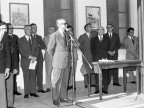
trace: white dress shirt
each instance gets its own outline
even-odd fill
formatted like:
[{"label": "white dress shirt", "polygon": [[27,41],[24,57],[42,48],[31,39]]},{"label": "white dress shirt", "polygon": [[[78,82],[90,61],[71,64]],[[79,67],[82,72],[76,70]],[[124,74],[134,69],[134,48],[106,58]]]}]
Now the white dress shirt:
[{"label": "white dress shirt", "polygon": [[89,38],[91,38],[91,34],[87,32],[86,33]]},{"label": "white dress shirt", "polygon": [[29,38],[31,41],[31,37],[27,35],[25,35],[26,38],[29,43]]},{"label": "white dress shirt", "polygon": [[99,36],[101,35],[98,35],[99,41],[102,41],[103,39],[103,35]]}]

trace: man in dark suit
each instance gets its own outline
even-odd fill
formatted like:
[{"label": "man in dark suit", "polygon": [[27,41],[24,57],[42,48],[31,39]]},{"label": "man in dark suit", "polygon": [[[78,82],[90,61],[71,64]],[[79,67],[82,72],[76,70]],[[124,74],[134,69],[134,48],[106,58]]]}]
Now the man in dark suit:
[{"label": "man in dark suit", "polygon": [[[82,56],[83,66],[81,67],[86,69],[83,69],[82,73],[84,76],[84,80],[85,88],[87,88],[87,85],[91,82],[90,86],[91,85],[95,85],[95,75],[93,74],[93,77],[92,74],[94,72],[91,68],[90,66],[92,66],[92,56],[90,48],[91,34],[92,29],[92,25],[89,23],[85,25],[84,28],[86,32],[87,33],[82,34],[79,38],[78,41],[80,45],[80,48],[85,57],[85,58]],[[90,79],[89,78],[91,77],[91,81],[89,82]],[[86,71],[84,74],[84,70]],[[86,57],[87,61],[85,60]],[[90,75],[89,77],[87,76]]]},{"label": "man in dark suit", "polygon": [[9,40],[10,51],[11,57],[11,64],[10,73],[9,77],[6,81],[7,97],[8,107],[11,108],[13,107],[14,97],[14,93],[13,95],[14,91],[14,84],[12,83],[16,82],[14,80],[14,74],[15,76],[18,72],[19,68],[19,56],[18,49],[18,45],[17,41],[18,43],[18,38],[17,36],[12,34],[13,32],[13,28],[11,24],[9,23],[7,23],[7,29]]},{"label": "man in dark suit", "polygon": [[67,103],[71,101],[69,100],[68,99],[67,89],[68,83],[69,72],[68,69],[68,46],[67,41],[68,41],[65,34],[66,25],[66,20],[62,18],[60,20],[59,18],[56,22],[58,29],[57,31],[51,34],[50,39],[48,45],[48,52],[52,58],[52,63],[53,69],[51,75],[52,88],[52,92],[53,104],[57,106],[61,105],[60,104],[59,102],[65,102]]},{"label": "man in dark suit", "polygon": [[[109,60],[118,60],[118,51],[121,45],[120,42],[119,35],[118,34],[113,32],[114,27],[113,26],[112,24],[107,24],[107,28],[106,26],[107,30],[107,33],[105,35],[109,37],[110,43],[110,45],[108,53],[109,54],[108,57]],[[109,85],[111,81],[111,77],[113,77],[113,85],[116,86],[122,86],[119,84],[118,75],[118,69],[117,68],[115,69],[109,69]]]},{"label": "man in dark suit", "polygon": [[[100,26],[99,26],[97,30],[98,32],[98,36],[93,37],[91,40],[91,45],[92,61],[95,62],[96,62],[103,59],[107,59],[108,58],[109,44],[109,36],[108,38],[105,34],[104,36],[104,27]],[[102,71],[102,76],[103,78],[102,83],[103,87],[102,92],[106,94],[108,94],[108,70],[104,69]],[[98,74],[96,74],[96,87],[95,94],[99,93],[99,81]]]},{"label": "man in dark suit", "polygon": [[31,64],[32,64],[36,62],[38,57],[39,57],[39,50],[38,46],[37,41],[35,38],[31,37],[31,26],[29,25],[25,25],[24,28],[25,35],[23,37],[19,38],[18,42],[20,54],[21,54],[21,65],[23,73],[24,79],[24,94],[25,92],[24,98],[29,98],[29,94],[34,97],[39,97],[36,93],[36,73],[35,69],[33,69],[29,68],[31,62]]},{"label": "man in dark suit", "polygon": [[12,94],[17,95],[22,95],[22,93],[18,92],[17,89],[17,83],[16,78],[18,74],[19,68],[19,55],[18,40],[18,36],[14,34],[13,33],[13,28],[11,24],[9,23],[7,23],[8,32],[9,40],[10,47],[11,53],[11,61],[12,59],[11,64],[12,62],[11,66],[12,64],[11,70],[13,73],[13,91],[14,93]]},{"label": "man in dark suit", "polygon": [[10,50],[9,45],[9,41],[8,36],[6,32],[6,24],[2,22],[0,22],[0,107],[3,108],[7,108],[6,93],[5,83],[5,79],[7,79],[9,75],[9,72],[11,63]]},{"label": "man in dark suit", "polygon": [[45,45],[43,39],[42,41],[42,37],[35,33],[37,33],[37,25],[34,23],[31,24],[32,30],[32,37],[36,39],[37,41],[37,42],[39,49],[39,55],[37,61],[36,76],[38,91],[39,92],[43,93],[47,92],[43,90],[43,84],[42,86],[43,80],[43,60],[44,62],[42,51],[43,50],[45,49]]}]

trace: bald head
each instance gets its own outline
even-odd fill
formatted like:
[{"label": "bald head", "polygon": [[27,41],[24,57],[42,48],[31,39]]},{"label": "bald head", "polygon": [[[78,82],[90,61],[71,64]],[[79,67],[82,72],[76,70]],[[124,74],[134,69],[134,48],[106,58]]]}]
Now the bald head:
[{"label": "bald head", "polygon": [[67,26],[67,23],[65,19],[61,18],[57,20],[56,23],[57,27],[60,29],[65,30]]},{"label": "bald head", "polygon": [[99,26],[97,29],[98,35],[100,35],[100,36],[104,34],[104,27],[103,26]]}]

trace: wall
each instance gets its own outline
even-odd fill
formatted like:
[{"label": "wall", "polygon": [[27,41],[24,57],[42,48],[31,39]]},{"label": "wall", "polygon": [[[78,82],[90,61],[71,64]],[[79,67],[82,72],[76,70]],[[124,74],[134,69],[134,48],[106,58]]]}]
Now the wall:
[{"label": "wall", "polygon": [[129,0],[129,14],[130,12],[129,17],[129,26],[134,28],[135,30],[134,35],[137,36],[138,36],[138,20],[137,7],[137,1],[135,0]]},{"label": "wall", "polygon": [[106,0],[74,0],[75,6],[74,10],[75,12],[75,17],[74,15],[76,22],[75,20],[75,24],[76,36],[78,37],[85,32],[84,30],[84,26],[86,23],[86,13],[85,9],[86,11],[85,7],[88,6],[96,6],[101,8],[101,26],[106,27],[107,22],[107,18],[106,5]]},{"label": "wall", "polygon": [[[37,2],[35,2],[32,0],[1,0],[1,10],[2,20],[4,20],[6,22],[10,22],[9,17],[9,3],[28,3],[29,5],[29,17],[30,23],[36,23],[38,27],[38,34],[42,35],[43,37],[44,32],[43,21],[44,23],[43,18],[43,0],[37,0]],[[20,37],[24,35],[24,33],[22,29],[15,29],[14,32],[16,34]]]},{"label": "wall", "polygon": [[[88,6],[96,6],[101,8],[101,26],[106,27],[107,22],[107,18],[106,5],[106,0],[74,0],[74,24],[75,34],[77,38],[86,31],[84,31],[84,26],[86,23],[86,13],[85,9],[86,11],[85,7]],[[80,72],[80,68],[82,64],[81,53],[82,52],[78,51],[79,61],[78,59],[78,64],[76,72],[76,81],[84,80],[83,79],[83,77]]]},{"label": "wall", "polygon": [[[1,10],[2,20],[6,22],[7,22],[11,21],[9,19],[9,3],[28,3],[29,5],[29,17],[30,23],[36,23],[38,27],[38,34],[42,36],[43,38],[44,34],[44,28],[43,13],[43,0],[36,0],[36,2],[33,0],[1,0]],[[23,88],[23,76],[21,68],[20,70],[20,74],[17,78],[18,86],[21,86],[19,87]],[[23,29],[14,29],[14,34],[16,34],[20,37],[22,37],[24,34]]]}]

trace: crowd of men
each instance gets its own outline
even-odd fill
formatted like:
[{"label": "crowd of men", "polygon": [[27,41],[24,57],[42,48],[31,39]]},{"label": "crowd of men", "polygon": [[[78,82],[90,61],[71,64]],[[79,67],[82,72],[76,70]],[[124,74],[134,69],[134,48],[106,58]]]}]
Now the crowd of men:
[{"label": "crowd of men", "polygon": [[[21,66],[23,72],[24,86],[24,98],[35,97],[40,97],[36,92],[43,93],[52,91],[52,97],[54,105],[59,106],[62,101],[67,103],[71,102],[68,98],[68,90],[74,88],[75,91],[77,86],[73,86],[75,71],[77,67],[77,59],[78,61],[77,48],[81,51],[83,55],[82,59],[83,63],[82,68],[82,74],[84,77],[84,84],[86,89],[89,84],[91,87],[95,87],[95,94],[99,93],[99,83],[98,74],[94,73],[92,62],[98,61],[102,59],[117,60],[118,58],[118,51],[121,46],[119,36],[118,34],[113,32],[114,28],[112,24],[107,24],[107,32],[108,33],[104,34],[104,27],[100,26],[97,29],[97,33],[92,33],[92,25],[89,23],[84,26],[85,33],[81,35],[78,40],[73,34],[73,28],[69,25],[65,19],[61,18],[56,21],[56,25],[58,29],[55,31],[55,26],[50,26],[48,29],[48,35],[43,38],[37,34],[37,26],[34,22],[30,25],[24,25],[24,31],[25,35],[20,38],[19,39],[17,35],[13,34],[13,28],[11,24],[2,22],[0,24],[0,86],[0,98],[1,108],[14,108],[14,95],[22,95],[17,90],[17,86],[16,77],[19,73],[19,67]],[[124,44],[127,51],[127,59],[134,59],[138,59],[138,45],[137,38],[133,36],[134,32],[134,28],[128,28],[128,36],[124,40]],[[109,69],[111,70],[103,69],[102,72],[103,81],[102,82],[103,87],[102,92],[108,95],[108,86],[111,82],[111,77],[113,77],[113,86],[121,86],[118,79],[118,69]],[[46,90],[44,90],[42,82],[43,82],[43,62],[45,59],[46,75]],[[130,83],[136,83],[133,72],[131,75],[133,79]],[[132,66],[128,71],[133,71],[135,70]],[[46,50],[43,58],[42,50]],[[130,58],[130,54],[133,56]],[[18,65],[20,60],[20,66]]]}]

